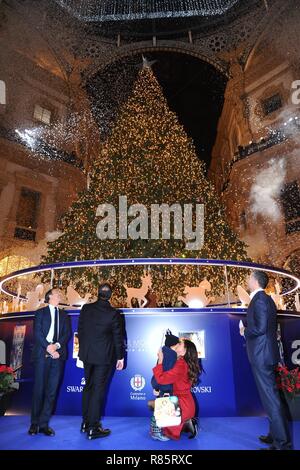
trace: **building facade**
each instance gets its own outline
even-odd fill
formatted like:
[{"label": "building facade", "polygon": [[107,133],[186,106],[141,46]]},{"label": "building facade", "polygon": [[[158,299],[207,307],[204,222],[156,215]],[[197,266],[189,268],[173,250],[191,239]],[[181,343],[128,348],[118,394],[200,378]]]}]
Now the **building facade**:
[{"label": "building facade", "polygon": [[41,255],[45,252],[47,240],[54,236],[61,218],[79,191],[85,187],[86,179],[83,170],[70,146],[63,143],[58,148],[43,141],[40,137],[44,132],[50,134],[52,129],[65,122],[69,100],[68,91],[64,80],[52,70],[41,66],[37,58],[17,49],[17,43],[12,42],[9,47],[1,47],[0,62],[0,192],[0,276],[10,271],[39,263]]},{"label": "building facade", "polygon": [[290,8],[272,21],[255,44],[244,63],[233,59],[226,91],[223,110],[218,126],[217,136],[213,151],[210,176],[226,206],[229,220],[233,228],[248,245],[248,253],[256,261],[279,266],[294,267],[298,264],[299,270],[300,236],[300,106],[299,93],[300,64],[298,52],[300,46],[299,19],[299,9]]},{"label": "building facade", "polygon": [[[58,228],[60,219],[78,193],[85,185],[89,162],[99,154],[100,140],[93,138],[98,132],[90,118],[88,126],[79,122],[80,131],[73,133],[74,138],[66,138],[64,132],[70,111],[82,116],[90,111],[85,89],[88,80],[101,69],[125,57],[156,51],[177,52],[193,56],[208,62],[228,78],[222,114],[219,121],[209,174],[227,210],[229,223],[248,245],[248,253],[254,260],[284,266],[298,259],[300,246],[299,210],[299,137],[300,105],[297,101],[296,81],[300,79],[299,40],[299,10],[296,0],[253,0],[237,2],[236,13],[227,12],[223,19],[199,20],[199,27],[185,28],[182,22],[177,34],[171,30],[154,31],[151,23],[147,34],[141,35],[133,28],[122,28],[116,23],[106,28],[102,25],[83,25],[53,2],[27,0],[23,2],[11,2],[13,9],[1,2],[0,55],[0,187],[1,193],[0,216],[0,259],[2,274],[10,270],[9,257],[17,256],[15,268],[24,267],[20,260],[25,257],[31,265],[38,263],[47,241]],[[39,138],[41,130],[50,136],[46,143]],[[51,129],[57,136],[55,143],[51,140]],[[259,187],[265,189],[259,197]]]}]

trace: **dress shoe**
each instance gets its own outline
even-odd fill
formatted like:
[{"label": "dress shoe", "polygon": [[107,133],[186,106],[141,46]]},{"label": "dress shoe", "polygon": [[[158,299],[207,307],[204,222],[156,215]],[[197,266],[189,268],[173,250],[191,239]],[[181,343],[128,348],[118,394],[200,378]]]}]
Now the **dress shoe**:
[{"label": "dress shoe", "polygon": [[99,426],[97,427],[88,429],[87,433],[87,437],[89,440],[94,439],[105,437],[106,437],[111,434],[111,433],[110,429],[103,429],[103,428]]},{"label": "dress shoe", "polygon": [[55,434],[55,432],[51,427],[47,426],[48,427],[41,428],[39,429],[39,433],[42,433],[47,436],[54,436]]},{"label": "dress shoe", "polygon": [[29,435],[34,435],[38,434],[39,430],[39,426],[36,424],[31,424],[29,429],[28,432]]},{"label": "dress shoe", "polygon": [[276,451],[285,450],[283,451],[288,450],[293,450],[291,446],[282,448],[278,448],[273,445],[270,446],[265,448],[260,448],[260,450],[271,450]]},{"label": "dress shoe", "polygon": [[89,427],[87,422],[83,421],[81,425],[80,432],[82,433],[86,433],[88,429],[88,427]]},{"label": "dress shoe", "polygon": [[272,446],[268,446],[270,447],[259,448],[260,451],[265,451],[274,450],[278,450],[274,447]]},{"label": "dress shoe", "polygon": [[263,435],[259,436],[259,440],[263,443],[268,444],[272,444],[273,442],[273,438],[269,434],[267,435]]},{"label": "dress shoe", "polygon": [[198,433],[198,424],[196,419],[194,418],[187,420],[184,424],[182,430],[182,432],[187,433],[189,433],[189,439],[192,439],[196,437]]}]

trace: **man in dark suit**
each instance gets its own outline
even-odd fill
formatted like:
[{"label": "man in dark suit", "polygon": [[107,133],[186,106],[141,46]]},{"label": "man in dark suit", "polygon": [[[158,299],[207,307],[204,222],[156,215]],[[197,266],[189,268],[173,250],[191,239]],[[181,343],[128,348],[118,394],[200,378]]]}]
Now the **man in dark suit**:
[{"label": "man in dark suit", "polygon": [[275,369],[280,359],[277,337],[277,311],[276,306],[272,298],[263,291],[267,286],[268,282],[268,278],[267,274],[261,271],[253,271],[250,276],[249,280],[250,296],[251,300],[247,312],[247,327],[240,327],[240,335],[245,336],[248,356],[249,360],[260,397],[264,408],[269,420],[270,430],[268,436],[259,436],[261,441],[271,445],[267,450],[286,450],[292,448],[287,419],[284,412],[276,384],[275,375]]},{"label": "man in dark suit", "polygon": [[64,363],[66,356],[66,346],[71,333],[69,321],[67,314],[62,310],[58,309],[60,298],[60,291],[57,289],[50,289],[45,296],[45,303],[50,304],[36,311],[34,323],[34,344],[32,358],[34,362],[35,374],[35,378],[33,394],[31,418],[31,425],[28,432],[31,435],[35,435],[39,432],[52,437],[55,433],[53,429],[49,427],[49,420],[51,416]]},{"label": "man in dark suit", "polygon": [[79,350],[79,358],[84,364],[85,379],[86,383],[84,388],[82,401],[83,421],[81,427],[81,432],[87,432],[87,438],[92,439],[108,436],[110,433],[110,429],[103,429],[100,420],[100,416],[105,396],[105,392],[108,380],[115,364],[116,370],[122,370],[124,365],[124,341],[121,314],[109,303],[112,292],[109,284],[105,283],[99,286],[98,300],[94,303],[90,304],[85,304],[82,308],[79,319],[78,328]]}]

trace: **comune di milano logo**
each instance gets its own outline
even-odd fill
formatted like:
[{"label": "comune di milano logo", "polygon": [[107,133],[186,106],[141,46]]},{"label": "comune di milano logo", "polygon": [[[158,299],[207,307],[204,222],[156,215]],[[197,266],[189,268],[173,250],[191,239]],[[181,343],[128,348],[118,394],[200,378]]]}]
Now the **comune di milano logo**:
[{"label": "comune di milano logo", "polygon": [[140,391],[144,389],[146,381],[144,377],[140,374],[136,374],[131,378],[130,382],[131,388],[135,391],[130,393],[130,398],[133,400],[145,400],[147,395],[143,392]]}]

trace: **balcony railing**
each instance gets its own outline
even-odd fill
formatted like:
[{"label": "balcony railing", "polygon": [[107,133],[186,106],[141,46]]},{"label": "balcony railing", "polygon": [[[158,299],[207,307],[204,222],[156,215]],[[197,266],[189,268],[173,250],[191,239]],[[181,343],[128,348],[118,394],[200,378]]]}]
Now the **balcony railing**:
[{"label": "balcony railing", "polygon": [[268,137],[262,138],[256,142],[249,142],[249,145],[245,146],[238,146],[238,150],[235,154],[234,161],[239,160],[249,156],[250,155],[267,149],[283,142],[291,138],[300,131],[300,119],[296,116],[289,118],[280,129],[270,130]]},{"label": "balcony railing", "polygon": [[0,137],[12,141],[21,145],[28,149],[32,154],[36,154],[41,156],[46,161],[52,162],[53,161],[61,161],[69,164],[82,170],[83,168],[82,162],[78,160],[74,152],[69,153],[63,150],[55,148],[47,143],[41,139],[36,138],[34,148],[24,139],[14,130],[10,129],[0,126]]},{"label": "balcony railing", "polygon": [[235,155],[235,160],[239,160],[249,156],[250,155],[267,149],[285,141],[288,137],[281,131],[273,132],[270,136],[261,139],[257,142],[251,142],[246,146],[238,146],[238,151]]},{"label": "balcony railing", "polygon": [[[227,189],[230,179],[231,172],[233,167],[234,163],[247,157],[255,153],[260,152],[286,141],[289,139],[294,137],[295,133],[299,134],[300,126],[300,117],[298,120],[298,116],[294,117],[285,122],[283,128],[275,130],[271,130],[269,135],[267,137],[263,138],[256,142],[251,142],[246,146],[238,146],[238,151],[234,154],[234,158],[228,163],[228,175],[222,187],[221,192],[223,193]],[[286,229],[290,233],[294,231],[299,231],[299,220],[295,223],[291,224],[292,225]]]}]

